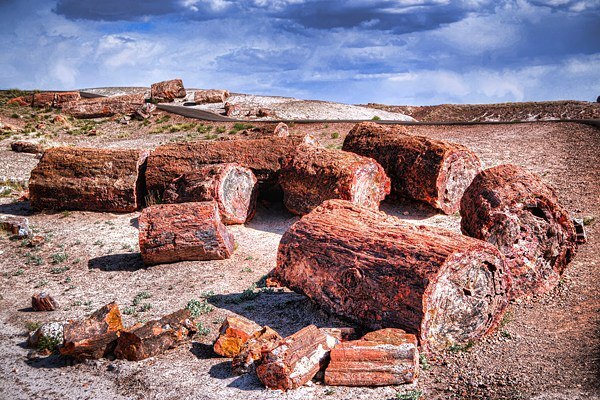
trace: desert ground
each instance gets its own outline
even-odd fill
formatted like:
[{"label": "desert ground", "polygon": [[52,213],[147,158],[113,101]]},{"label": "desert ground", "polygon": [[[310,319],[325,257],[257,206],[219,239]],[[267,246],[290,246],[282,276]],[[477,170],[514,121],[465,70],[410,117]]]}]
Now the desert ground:
[{"label": "desert ground", "polygon": [[[282,234],[297,219],[278,202],[260,201],[256,216],[248,224],[229,227],[236,237],[236,250],[231,259],[222,261],[185,262],[145,267],[139,255],[137,223],[139,212],[128,214],[85,212],[34,213],[27,201],[19,199],[38,158],[33,154],[11,152],[10,143],[19,139],[35,139],[48,146],[57,144],[92,147],[151,149],[169,141],[210,140],[239,135],[243,128],[239,123],[205,122],[159,111],[149,120],[120,122],[118,117],[89,120],[68,120],[68,126],[50,122],[59,111],[4,105],[10,94],[4,93],[0,103],[0,121],[15,127],[0,134],[0,179],[14,178],[0,199],[0,214],[27,216],[35,233],[46,237],[43,245],[36,249],[0,233],[0,399],[21,399],[372,399],[417,398],[420,392],[425,399],[600,399],[600,227],[600,127],[581,123],[542,121],[513,124],[414,126],[408,128],[413,133],[464,144],[476,152],[487,167],[511,162],[537,174],[558,191],[561,203],[577,217],[585,219],[588,242],[581,246],[557,287],[549,294],[512,303],[497,332],[468,348],[462,348],[423,360],[421,375],[415,385],[374,388],[331,387],[316,382],[286,393],[265,389],[254,375],[230,376],[230,361],[214,355],[211,347],[224,317],[234,312],[288,335],[311,323],[321,326],[345,326],[349,323],[326,314],[304,296],[282,289],[268,290],[261,287],[262,278],[275,266],[277,247]],[[126,326],[152,319],[184,307],[190,299],[205,299],[213,308],[200,318],[209,330],[189,344],[140,362],[103,359],[78,363],[55,354],[43,356],[25,346],[29,328],[39,323],[83,318],[106,303],[114,301],[129,312],[123,316]],[[417,202],[384,202],[381,209],[411,223],[446,227],[460,233],[460,215],[442,215]],[[327,146],[339,148],[353,123],[289,123],[291,134],[311,133]],[[52,294],[62,307],[55,312],[34,312],[29,308],[32,294],[43,290]],[[568,119],[598,119],[598,104],[586,103],[585,113],[562,115]],[[464,122],[483,114],[465,106]],[[519,115],[541,115],[534,102]],[[251,121],[254,127],[264,123]]]}]

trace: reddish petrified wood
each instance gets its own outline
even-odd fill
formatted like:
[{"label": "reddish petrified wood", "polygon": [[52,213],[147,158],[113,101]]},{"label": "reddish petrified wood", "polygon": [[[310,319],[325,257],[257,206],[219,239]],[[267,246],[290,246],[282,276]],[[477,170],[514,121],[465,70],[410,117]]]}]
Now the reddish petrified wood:
[{"label": "reddish petrified wood", "polygon": [[76,118],[84,119],[89,118],[109,117],[118,114],[132,115],[145,104],[144,94],[132,94],[128,95],[124,95],[108,97],[87,98],[76,101],[68,102],[62,104],[63,112]]},{"label": "reddish petrified wood", "polygon": [[217,260],[229,258],[233,252],[234,238],[222,223],[216,202],[212,201],[205,202],[153,205],[143,210],[139,218],[139,244],[143,261],[147,265],[193,260]]},{"label": "reddish petrified wood", "polygon": [[44,149],[43,145],[40,143],[31,142],[27,141],[16,141],[11,143],[11,150],[15,152],[24,153],[36,154],[43,153]]},{"label": "reddish petrified wood", "polygon": [[181,79],[174,79],[151,84],[151,98],[159,101],[170,102],[177,98],[183,98],[187,95]]},{"label": "reddish petrified wood", "polygon": [[29,192],[31,203],[34,209],[73,210],[116,212],[133,212],[142,204],[144,194],[143,183],[143,171],[148,152],[139,150],[58,147],[46,150],[37,166],[33,169],[29,183]]},{"label": "reddish petrified wood", "polygon": [[261,329],[261,326],[252,321],[240,316],[228,316],[222,324],[219,333],[219,335],[213,346],[213,350],[219,355],[226,357],[234,357],[239,354],[243,345],[251,338],[253,334]]},{"label": "reddish petrified wood", "polygon": [[256,368],[257,376],[267,388],[284,390],[295,389],[303,385],[314,377],[320,369],[324,367],[328,360],[329,352],[337,343],[336,339],[328,335],[312,324],[280,341],[278,346],[269,351],[263,353],[260,365]]},{"label": "reddish petrified wood", "polygon": [[394,217],[341,200],[329,200],[298,221],[283,235],[279,247],[275,277],[292,290],[303,293],[329,311],[371,328],[399,327],[418,334],[422,345],[432,351],[454,344],[463,344],[486,335],[497,326],[507,306],[510,274],[498,249],[490,244],[443,229],[408,224]]},{"label": "reddish petrified wood", "polygon": [[251,372],[260,361],[263,353],[266,353],[276,347],[282,338],[279,334],[268,326],[265,326],[254,333],[242,346],[238,354],[233,357],[232,362],[232,372],[237,375],[239,375]]},{"label": "reddish petrified wood", "polygon": [[351,327],[342,327],[340,328],[327,327],[323,328],[319,328],[327,334],[334,337],[340,342],[354,340],[358,339],[358,335],[356,329]]},{"label": "reddish petrified wood", "polygon": [[48,293],[43,292],[33,295],[31,301],[32,307],[34,311],[53,311],[59,308],[58,304]]},{"label": "reddish petrified wood", "polygon": [[274,124],[275,123],[264,124],[259,127],[254,127],[241,130],[236,135],[232,135],[220,140],[256,139],[274,136],[283,138],[285,137],[289,137],[289,127],[285,123],[281,122],[280,123]]},{"label": "reddish petrified wood", "polygon": [[225,103],[227,99],[228,99],[230,95],[229,91],[225,90],[213,89],[209,89],[207,90],[196,90],[194,93],[194,102],[198,104],[219,103]]},{"label": "reddish petrified wood", "polygon": [[121,332],[117,341],[114,353],[117,358],[124,359],[131,361],[138,361],[161,354],[170,349],[174,348],[187,341],[197,332],[197,328],[190,319],[190,312],[186,308],[165,316],[158,320],[150,321],[142,326],[137,326]]},{"label": "reddish petrified wood", "polygon": [[225,224],[241,224],[251,219],[255,213],[256,199],[258,190],[256,177],[250,169],[231,163],[226,164],[211,164],[199,166],[197,170],[191,173],[185,174],[175,179],[166,189],[162,199],[162,203],[173,203],[194,202],[214,200],[217,202],[222,219]]},{"label": "reddish petrified wood", "polygon": [[43,92],[41,93],[37,93],[32,96],[32,101],[31,105],[34,107],[53,107],[58,108],[62,107],[65,103],[80,100],[80,92]]},{"label": "reddish petrified wood", "polygon": [[63,345],[60,349],[60,354],[72,356],[78,359],[98,359],[104,356],[115,347],[114,345],[119,333],[123,328],[120,311],[116,303],[112,302],[104,306],[92,314],[88,319],[81,321],[71,321],[64,326],[64,341]]},{"label": "reddish petrified wood", "polygon": [[369,122],[365,122],[355,125],[344,141],[343,150],[350,151],[364,156],[371,157],[381,164],[392,181],[392,192],[399,196],[408,197],[425,202],[447,214],[451,214],[457,211],[464,191],[481,168],[480,160],[475,154],[464,146],[419,136],[410,136],[404,126],[387,126]]},{"label": "reddish petrified wood", "polygon": [[[392,332],[387,328],[385,333],[371,335],[371,340],[364,339],[340,343],[333,348],[330,353],[330,362],[325,372],[325,383],[334,386],[384,386],[411,383],[417,378],[419,370],[419,360],[416,337],[411,334],[407,334],[401,330],[397,332]],[[380,336],[380,340],[372,340],[375,336]]]},{"label": "reddish petrified wood", "polygon": [[21,96],[10,99],[7,103],[7,105],[8,105],[31,106],[32,100],[32,95],[28,95],[24,96]]},{"label": "reddish petrified wood", "polygon": [[576,231],[568,212],[560,204],[554,190],[544,184],[538,176],[513,165],[502,165],[485,170],[477,175],[465,193],[461,205],[461,227],[464,234],[495,244],[506,257],[507,264],[513,276],[512,297],[519,297],[548,292],[558,283],[560,277],[576,251]]},{"label": "reddish petrified wood", "polygon": [[299,146],[293,159],[284,164],[280,173],[279,181],[284,193],[284,204],[289,211],[295,214],[302,215],[309,212],[324,201],[330,199],[341,199],[350,201],[368,208],[378,209],[380,203],[390,191],[390,180],[383,169],[375,160],[352,153],[334,149],[328,149],[305,144]]}]

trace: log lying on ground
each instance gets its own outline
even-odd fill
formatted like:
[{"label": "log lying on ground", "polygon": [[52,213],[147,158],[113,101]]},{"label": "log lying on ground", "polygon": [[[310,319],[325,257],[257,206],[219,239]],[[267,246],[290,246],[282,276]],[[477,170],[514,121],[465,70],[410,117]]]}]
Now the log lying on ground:
[{"label": "log lying on ground", "polygon": [[228,99],[230,95],[229,91],[225,90],[213,89],[209,89],[207,90],[196,90],[194,93],[194,102],[198,104],[221,103],[225,103],[227,99]]},{"label": "log lying on ground", "polygon": [[461,205],[461,227],[464,234],[495,244],[505,256],[507,264],[513,276],[512,296],[516,298],[547,292],[555,287],[567,265],[574,255],[577,246],[575,227],[568,213],[559,203],[556,193],[541,181],[538,176],[513,165],[502,165],[485,170],[477,175],[465,193]]},{"label": "log lying on ground", "polygon": [[29,183],[29,194],[32,207],[37,210],[76,210],[118,212],[134,212],[142,203],[144,194],[143,181],[143,170],[148,151],[135,150],[58,147],[46,150],[37,166],[33,169]]},{"label": "log lying on ground", "polygon": [[402,197],[408,197],[425,202],[447,214],[451,214],[458,211],[464,191],[481,168],[480,160],[472,151],[461,145],[407,134],[406,128],[399,126],[387,126],[369,122],[365,122],[355,125],[344,141],[343,150],[350,151],[364,156],[371,157],[381,164],[392,181],[392,193]]},{"label": "log lying on ground", "polygon": [[117,114],[132,115],[145,104],[144,94],[131,94],[129,95],[124,95],[108,97],[88,98],[62,104],[63,112],[76,118],[84,119],[89,118],[94,118],[109,117]]},{"label": "log lying on ground", "polygon": [[257,139],[274,136],[275,137],[290,137],[288,124],[281,122],[276,124],[273,123],[265,124],[259,127],[255,127],[244,129],[239,132],[235,135],[232,135],[226,138],[226,140],[234,140],[242,138],[245,139]]},{"label": "log lying on ground", "polygon": [[484,336],[497,326],[507,306],[510,274],[498,249],[488,243],[438,228],[411,225],[393,217],[341,200],[329,200],[295,223],[283,236],[279,246],[275,278],[293,290],[305,294],[328,311],[350,319],[370,328],[399,327],[418,334],[422,346],[434,351],[453,344],[464,344]]},{"label": "log lying on ground", "polygon": [[162,198],[162,203],[172,203],[195,202],[214,200],[217,202],[222,219],[225,224],[242,224],[251,219],[255,213],[256,199],[258,191],[256,177],[251,170],[232,163],[225,164],[212,164],[200,166],[196,171],[178,177],[167,187]]},{"label": "log lying on ground", "polygon": [[219,355],[226,357],[234,357],[239,354],[244,344],[251,338],[253,334],[261,329],[261,326],[252,321],[240,316],[228,316],[222,324],[220,328],[219,335],[213,346],[213,350]]},{"label": "log lying on ground", "polygon": [[334,149],[321,148],[309,145],[300,145],[292,160],[284,164],[280,173],[279,181],[284,193],[284,204],[289,211],[295,214],[302,215],[309,212],[324,201],[330,199],[343,199],[369,208],[378,209],[380,203],[390,191],[390,180],[383,169],[375,160],[352,153]]},{"label": "log lying on ground", "polygon": [[44,152],[44,146],[40,143],[33,142],[27,141],[16,141],[11,143],[11,150],[15,152],[22,153],[39,154]]},{"label": "log lying on ground", "polygon": [[212,201],[205,202],[154,205],[144,209],[139,218],[139,242],[142,259],[146,265],[184,261],[203,260],[217,260],[229,258],[233,252],[234,238],[222,223],[216,202]]},{"label": "log lying on ground", "polygon": [[61,108],[66,103],[80,100],[80,92],[43,92],[41,93],[36,93],[11,99],[7,104],[18,104],[22,106],[43,107],[48,107]]},{"label": "log lying on ground", "polygon": [[161,354],[170,349],[174,348],[187,341],[197,332],[197,328],[190,319],[190,312],[186,308],[165,316],[158,320],[150,321],[142,326],[138,326],[120,333],[114,352],[116,358],[125,359],[131,361],[138,361]]},{"label": "log lying on ground", "polygon": [[59,306],[52,296],[44,292],[33,295],[31,301],[33,311],[53,311],[59,308]]},{"label": "log lying on ground", "polygon": [[[362,339],[340,343],[333,348],[330,353],[330,362],[325,372],[325,383],[334,386],[384,386],[411,383],[417,378],[419,370],[419,359],[416,337],[401,330],[392,333],[388,327],[384,334],[377,334],[371,335],[371,340]],[[378,340],[373,340],[375,336]]]},{"label": "log lying on ground", "polygon": [[326,334],[315,326],[311,325],[281,340],[278,346],[267,352],[263,353],[261,363],[256,370],[258,377],[265,386],[272,389],[286,390],[298,388],[313,378],[326,363],[328,359],[329,352],[337,343],[336,339]]},{"label": "log lying on ground", "polygon": [[174,79],[151,84],[151,98],[157,100],[157,101],[170,102],[177,98],[183,98],[187,95],[181,79]]},{"label": "log lying on ground", "polygon": [[267,353],[277,346],[282,338],[279,334],[268,326],[264,326],[259,330],[254,332],[252,336],[243,344],[238,354],[233,357],[232,362],[232,372],[237,375],[241,375],[252,371],[258,363],[259,364],[263,353]]},{"label": "log lying on ground", "polygon": [[71,321],[64,326],[64,340],[63,345],[60,349],[60,354],[72,356],[78,359],[98,359],[104,356],[113,349],[119,331],[123,330],[121,315],[117,304],[113,302],[106,305],[95,312],[87,320],[77,321]]}]

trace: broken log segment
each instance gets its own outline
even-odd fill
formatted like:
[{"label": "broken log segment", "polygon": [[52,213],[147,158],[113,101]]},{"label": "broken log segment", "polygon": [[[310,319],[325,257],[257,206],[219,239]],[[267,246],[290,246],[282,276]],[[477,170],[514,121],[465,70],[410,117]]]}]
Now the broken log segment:
[{"label": "broken log segment", "polygon": [[251,170],[232,163],[227,164],[212,164],[200,166],[196,171],[178,177],[166,188],[162,199],[162,203],[172,203],[195,202],[216,200],[224,224],[243,224],[252,218],[255,212],[257,193],[257,179]]},{"label": "broken log segment", "polygon": [[118,212],[133,212],[140,207],[144,197],[143,180],[143,170],[148,152],[141,150],[107,149],[56,147],[45,151],[37,166],[33,169],[29,183],[29,193],[32,206],[35,210],[72,210]]},{"label": "broken log segment", "polygon": [[202,202],[154,205],[144,209],[139,218],[139,244],[143,261],[147,265],[184,261],[205,260],[219,260],[229,258],[233,252],[234,244],[233,236],[222,223],[217,204],[213,201]]},{"label": "broken log segment", "polygon": [[279,334],[268,326],[265,326],[254,333],[242,346],[238,354],[233,357],[232,362],[232,372],[237,375],[241,375],[252,371],[260,361],[263,353],[268,352],[278,345],[278,344],[282,338]]},{"label": "broken log segment", "polygon": [[144,94],[131,94],[125,95],[107,97],[87,98],[76,101],[68,102],[62,104],[63,112],[76,118],[83,119],[109,117],[117,114],[132,115],[145,104]]},{"label": "broken log segment", "polygon": [[170,102],[177,98],[182,98],[186,97],[186,91],[184,87],[181,79],[174,79],[151,84],[151,98],[159,101]]},{"label": "broken log segment", "polygon": [[329,352],[337,343],[336,339],[328,335],[315,326],[310,325],[280,341],[277,347],[263,353],[261,363],[256,370],[258,377],[265,386],[271,389],[287,390],[299,388],[314,377],[320,369],[324,367],[328,360]]},{"label": "broken log segment", "polygon": [[79,101],[81,97],[79,92],[43,92],[41,93],[35,93],[32,98],[32,107],[49,107],[60,108],[66,103],[75,101]]},{"label": "broken log segment", "polygon": [[[394,333],[389,327],[385,333],[371,335],[371,340],[362,339],[340,343],[333,348],[330,353],[330,362],[325,372],[325,383],[334,386],[382,386],[403,384],[414,382],[418,375],[419,369],[419,359],[416,335],[404,333],[401,329]],[[372,340],[379,335],[382,340]]]},{"label": "broken log segment", "polygon": [[204,90],[196,90],[194,93],[194,102],[197,104],[224,103],[230,96],[230,92],[226,90],[214,89],[208,89]]},{"label": "broken log segment", "polygon": [[95,312],[87,319],[80,321],[71,321],[64,325],[64,339],[63,346],[59,349],[61,354],[72,356],[78,359],[98,359],[104,356],[113,349],[119,333],[123,328],[121,315],[117,304],[113,302],[106,305]]},{"label": "broken log segment", "polygon": [[382,165],[392,182],[392,193],[402,197],[406,197],[425,202],[447,214],[451,214],[459,210],[462,195],[482,166],[477,155],[462,145],[431,139],[426,137],[409,135],[407,129],[401,126],[387,126],[369,122],[364,122],[355,125],[345,139],[342,149],[373,158]]},{"label": "broken log segment", "polygon": [[150,321],[142,326],[138,326],[121,332],[118,338],[114,353],[117,358],[124,359],[131,361],[138,361],[161,354],[170,349],[174,348],[190,339],[198,330],[191,320],[190,312],[186,309],[182,309],[156,320]]},{"label": "broken log segment", "polygon": [[222,324],[220,328],[219,335],[213,346],[213,350],[219,355],[226,357],[234,357],[239,354],[243,345],[251,338],[253,334],[261,329],[261,326],[252,321],[240,316],[228,316]]},{"label": "broken log segment", "polygon": [[309,212],[324,201],[330,199],[343,199],[373,209],[378,209],[380,203],[390,191],[390,180],[383,169],[375,160],[352,153],[335,149],[328,149],[304,144],[299,146],[292,160],[284,164],[280,173],[279,181],[284,193],[284,204],[289,211],[298,215],[303,215]]},{"label": "broken log segment", "polygon": [[274,274],[277,280],[293,290],[306,295],[329,312],[342,316],[370,328],[398,327],[419,335],[421,345],[433,351],[455,344],[465,344],[486,335],[497,326],[508,304],[510,274],[498,249],[488,243],[438,228],[412,225],[394,217],[341,200],[328,200],[291,226],[281,239]]},{"label": "broken log segment", "polygon": [[464,234],[495,244],[505,256],[507,264],[513,276],[513,284],[511,293],[513,298],[545,293],[556,286],[567,265],[574,255],[577,247],[576,230],[568,212],[560,204],[554,190],[544,184],[538,176],[513,165],[501,165],[483,171],[477,175],[465,193],[461,205],[461,227]]},{"label": "broken log segment", "polygon": [[52,296],[44,292],[33,295],[31,301],[33,311],[53,311],[59,308],[58,303],[54,300]]}]

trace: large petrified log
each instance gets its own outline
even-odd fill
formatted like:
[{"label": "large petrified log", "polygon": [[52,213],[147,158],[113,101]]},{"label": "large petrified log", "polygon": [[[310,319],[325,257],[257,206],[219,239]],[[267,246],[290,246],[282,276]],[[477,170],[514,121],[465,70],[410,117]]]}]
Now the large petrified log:
[{"label": "large petrified log", "polygon": [[324,201],[330,199],[343,199],[369,208],[378,209],[380,203],[390,191],[390,180],[383,169],[375,160],[344,151],[317,147],[305,144],[298,147],[295,156],[288,162],[284,164],[280,173],[279,181],[284,193],[284,204],[289,211],[295,214],[302,215],[309,212]]},{"label": "large petrified log", "polygon": [[219,335],[213,346],[213,350],[218,354],[225,357],[233,357],[239,354],[243,345],[251,338],[253,334],[261,329],[261,326],[252,321],[240,316],[228,316],[222,324],[220,328]]},{"label": "large petrified log", "polygon": [[144,195],[143,180],[143,170],[148,152],[140,150],[108,149],[59,147],[46,150],[37,166],[33,169],[29,183],[29,195],[33,209],[74,210],[117,212],[132,212],[142,205]]},{"label": "large petrified log", "polygon": [[123,330],[121,315],[117,304],[113,302],[106,305],[95,312],[87,319],[80,321],[71,321],[64,326],[64,340],[63,345],[60,349],[60,354],[72,356],[78,359],[99,359],[105,355],[114,348],[115,342],[118,336],[119,331]]},{"label": "large petrified log", "polygon": [[63,112],[76,118],[84,119],[89,118],[109,117],[117,114],[132,115],[145,104],[144,94],[130,94],[125,95],[106,97],[88,98],[77,101],[63,103]]},{"label": "large petrified log", "polygon": [[264,326],[259,330],[254,332],[252,336],[242,345],[238,354],[233,357],[232,362],[232,372],[237,375],[245,374],[253,370],[260,361],[263,353],[267,353],[277,346],[282,338],[279,334],[268,326]]},{"label": "large petrified log", "polygon": [[44,292],[41,292],[33,295],[31,301],[33,311],[53,311],[59,308],[59,306],[52,296]]},{"label": "large petrified log", "polygon": [[384,333],[373,332],[370,336],[370,340],[364,339],[340,343],[333,348],[330,353],[330,362],[325,372],[325,383],[334,386],[384,386],[411,383],[417,378],[419,370],[419,359],[416,337],[401,330],[387,328]]},{"label": "large petrified log", "polygon": [[139,244],[143,261],[147,265],[193,260],[217,260],[229,258],[233,252],[234,238],[222,223],[217,204],[213,201],[175,204],[164,204],[154,205],[144,209],[139,218]]},{"label": "large petrified log", "polygon": [[418,334],[422,345],[433,351],[454,344],[464,344],[485,335],[497,326],[507,306],[510,274],[500,253],[493,245],[443,229],[409,224],[394,217],[341,200],[329,200],[295,223],[283,236],[279,246],[275,278],[293,290],[305,294],[328,311],[348,318],[370,328],[399,327]]},{"label": "large petrified log", "polygon": [[44,152],[44,147],[41,143],[37,142],[26,141],[18,140],[20,141],[15,141],[11,143],[11,150],[15,152],[20,153],[40,154]]},{"label": "large petrified log", "polygon": [[201,166],[192,173],[185,174],[175,179],[166,189],[162,199],[162,203],[173,203],[194,202],[214,200],[217,202],[222,219],[225,224],[241,224],[251,219],[255,213],[256,199],[258,190],[256,177],[250,169],[231,163],[225,164],[210,164]]},{"label": "large petrified log", "polygon": [[183,98],[187,95],[181,79],[174,79],[151,84],[151,98],[160,101],[166,102],[170,102],[177,98]]},{"label": "large petrified log", "polygon": [[48,107],[61,108],[66,103],[80,100],[80,92],[43,92],[41,93],[36,93],[11,99],[7,104],[18,104],[22,106],[43,107]]},{"label": "large petrified log", "polygon": [[261,363],[256,370],[258,377],[265,386],[272,389],[286,390],[298,388],[313,378],[325,365],[328,360],[329,352],[337,343],[336,339],[328,335],[312,324],[280,341],[278,346],[267,352],[263,353]]},{"label": "large petrified log", "polygon": [[446,142],[408,134],[406,128],[399,126],[387,126],[365,121],[354,126],[343,142],[343,150],[350,151],[364,156],[371,157],[381,164],[392,181],[392,193],[404,197],[408,197],[425,202],[447,214],[451,214],[457,211],[464,191],[481,168],[480,160],[473,152],[461,145]]},{"label": "large petrified log", "polygon": [[208,89],[206,90],[196,90],[194,93],[194,102],[198,104],[221,103],[225,103],[227,99],[228,99],[230,95],[229,91],[225,90],[215,89]]},{"label": "large petrified log", "polygon": [[567,211],[560,205],[555,191],[543,183],[538,176],[513,165],[501,165],[483,171],[477,175],[465,193],[461,203],[461,227],[464,234],[495,244],[505,256],[507,264],[513,276],[512,297],[521,297],[549,291],[557,284],[561,275],[574,255],[577,246],[575,227]]},{"label": "large petrified log", "polygon": [[118,338],[114,353],[117,358],[125,359],[131,361],[139,361],[160,354],[181,344],[189,340],[198,330],[191,320],[190,312],[186,309],[182,309],[156,320],[151,321],[141,326],[136,326],[132,328],[121,332]]}]

